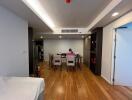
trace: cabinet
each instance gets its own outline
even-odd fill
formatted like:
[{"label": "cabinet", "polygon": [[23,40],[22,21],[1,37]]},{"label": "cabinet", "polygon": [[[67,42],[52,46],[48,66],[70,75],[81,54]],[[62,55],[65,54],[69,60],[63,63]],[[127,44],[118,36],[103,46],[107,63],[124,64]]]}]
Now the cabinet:
[{"label": "cabinet", "polygon": [[33,40],[32,42],[33,38],[33,29],[34,28],[30,27],[28,29],[28,42],[29,48],[28,46],[29,52],[29,73],[30,75],[34,74],[34,70],[33,59]]},{"label": "cabinet", "polygon": [[91,41],[90,56],[90,68],[93,73],[97,75],[101,75],[101,67],[102,53],[102,38],[103,28],[101,27],[94,29],[90,32],[92,32],[91,37]]}]

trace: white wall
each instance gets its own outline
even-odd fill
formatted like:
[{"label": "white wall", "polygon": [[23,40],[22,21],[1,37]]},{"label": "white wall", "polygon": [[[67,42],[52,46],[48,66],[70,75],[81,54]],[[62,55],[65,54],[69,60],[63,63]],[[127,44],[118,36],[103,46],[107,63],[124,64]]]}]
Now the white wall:
[{"label": "white wall", "polygon": [[112,83],[113,69],[113,58],[114,42],[114,37],[115,33],[114,28],[115,28],[119,27],[130,22],[132,22],[132,12],[129,12],[129,13],[125,15],[117,20],[110,24],[105,27],[104,26],[103,33],[103,41],[102,56],[102,67],[101,76],[110,83]]},{"label": "white wall", "polygon": [[113,24],[111,24],[109,25],[103,29],[103,39],[102,54],[102,63],[101,76],[110,83],[111,81],[111,75],[112,61],[112,56],[113,42],[113,32],[114,32],[113,28]]},{"label": "white wall", "polygon": [[115,84],[118,85],[128,86],[132,86],[132,60],[131,62],[132,58],[131,60],[132,56],[132,29],[125,28],[123,29],[118,29],[117,32],[117,36],[116,34],[117,38],[116,52],[116,56],[115,71]]},{"label": "white wall", "polygon": [[83,55],[83,40],[64,40],[60,39],[62,40],[44,40],[44,57],[46,61],[48,61],[49,53],[54,54],[58,54],[56,53],[63,52],[61,53],[65,52],[64,53],[68,52],[68,51],[70,47],[74,52],[78,52],[82,57]]},{"label": "white wall", "polygon": [[28,54],[28,23],[24,20],[20,18],[11,12],[4,8],[0,6],[0,75],[3,76],[29,76],[29,71]]}]

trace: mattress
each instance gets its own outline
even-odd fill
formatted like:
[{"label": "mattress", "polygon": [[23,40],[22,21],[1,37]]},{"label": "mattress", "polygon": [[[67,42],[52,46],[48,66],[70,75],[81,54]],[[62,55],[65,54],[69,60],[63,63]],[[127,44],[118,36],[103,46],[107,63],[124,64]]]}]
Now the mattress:
[{"label": "mattress", "polygon": [[42,94],[44,90],[45,85],[44,83],[44,79],[40,78],[23,77],[0,77],[0,100],[38,100],[40,93],[42,96]]}]

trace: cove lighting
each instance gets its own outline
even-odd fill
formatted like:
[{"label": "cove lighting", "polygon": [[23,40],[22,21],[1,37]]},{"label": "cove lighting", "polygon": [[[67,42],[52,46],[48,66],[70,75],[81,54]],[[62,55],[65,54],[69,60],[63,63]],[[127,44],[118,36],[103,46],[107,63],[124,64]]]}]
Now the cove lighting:
[{"label": "cove lighting", "polygon": [[88,36],[89,39],[91,39],[91,36]]},{"label": "cove lighting", "polygon": [[40,36],[41,39],[43,39],[43,36]]},{"label": "cove lighting", "polygon": [[84,38],[83,34],[81,37]]},{"label": "cove lighting", "polygon": [[44,8],[41,4],[39,0],[22,0],[35,14],[39,17],[40,17],[41,20],[46,24],[53,30],[54,30],[55,26],[53,22],[47,13]]},{"label": "cove lighting", "polygon": [[117,12],[116,12],[111,15],[114,17],[118,15],[120,14]]},{"label": "cove lighting", "polygon": [[63,36],[59,36],[60,40],[62,37]]}]

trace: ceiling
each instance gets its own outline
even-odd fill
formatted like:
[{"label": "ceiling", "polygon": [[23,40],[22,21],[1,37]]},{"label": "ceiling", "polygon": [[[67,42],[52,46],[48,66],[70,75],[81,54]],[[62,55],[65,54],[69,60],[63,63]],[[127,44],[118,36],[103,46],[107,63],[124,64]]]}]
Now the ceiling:
[{"label": "ceiling", "polygon": [[[97,27],[103,27],[109,24],[122,16],[130,11],[132,11],[132,0],[121,0],[123,1],[110,12],[108,13],[110,14],[108,14],[100,21],[92,28]],[[112,14],[115,12],[119,12],[119,15],[115,17],[112,17]]]},{"label": "ceiling", "polygon": [[42,32],[47,32],[52,30],[43,22],[42,21],[38,16],[34,14],[35,13],[31,11],[22,1],[23,0],[0,0],[0,5],[1,5],[7,8],[19,16],[28,21],[29,25],[30,26],[34,28],[34,31],[40,32],[44,31]]},{"label": "ceiling", "polygon": [[71,4],[67,4],[66,5],[65,0],[39,0],[42,5],[48,13],[48,14],[50,17],[54,22],[57,28],[59,27],[59,28],[80,27],[80,28],[83,27],[87,27],[101,11],[109,4],[111,0],[72,0]]},{"label": "ceiling", "polygon": [[[71,4],[67,4],[66,5],[65,0],[39,0],[42,6],[46,11],[50,17],[54,22],[56,27],[59,28],[70,28],[75,27],[79,28],[83,27],[87,27],[102,10],[108,5],[111,0],[72,0],[72,2]],[[52,31],[48,27],[42,20],[38,18],[38,16],[33,13],[22,1],[23,0],[0,0],[0,4],[3,6],[4,6],[12,11],[21,17],[27,20],[28,20],[30,26],[34,27],[36,31],[41,32],[39,31],[43,32]]]},{"label": "ceiling", "polygon": [[[112,0],[72,0],[71,4],[67,4],[63,1],[65,0],[39,0],[42,6],[46,11],[55,24],[56,28],[87,28],[93,21],[102,11]],[[37,33],[51,33],[51,29],[31,10],[21,1],[23,0],[0,0],[0,5],[1,5],[9,9],[19,16],[25,19],[29,22],[29,26],[33,27],[36,32]],[[122,2],[118,5],[102,19],[94,26],[97,27],[101,27],[106,25],[110,23],[123,15],[129,11],[132,10],[132,5],[131,7],[132,1],[132,0],[122,0]],[[119,16],[115,17],[111,17],[111,16],[113,12],[118,12],[120,13]],[[77,38],[82,36],[77,35],[71,35],[72,38],[76,37]],[[49,35],[49,36],[46,34],[48,39],[48,37],[50,38],[52,34]],[[40,37],[40,34],[34,36],[39,37]],[[53,35],[53,37],[58,37],[57,35]],[[70,38],[70,35],[67,35],[68,38]],[[66,34],[65,35],[66,37]]]}]

